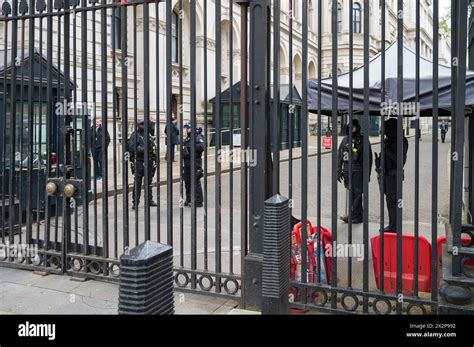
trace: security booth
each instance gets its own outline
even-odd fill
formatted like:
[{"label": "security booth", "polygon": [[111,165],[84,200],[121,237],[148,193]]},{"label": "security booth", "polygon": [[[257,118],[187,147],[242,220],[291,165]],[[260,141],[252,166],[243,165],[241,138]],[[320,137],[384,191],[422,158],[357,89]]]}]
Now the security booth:
[{"label": "security booth", "polygon": [[[12,81],[12,50],[6,50],[7,61],[5,61],[5,51],[0,49],[0,161],[1,165],[0,178],[0,214],[0,225],[9,218],[9,211],[15,211],[15,224],[21,224],[19,219],[24,219],[28,205],[30,212],[40,213],[44,212],[46,197],[45,188],[48,177],[62,176],[65,144],[64,139],[66,112],[76,114],[75,109],[62,100],[64,93],[64,74],[35,49],[31,60],[28,49],[16,53],[18,63],[15,70],[16,79]],[[75,176],[79,177],[81,173],[80,146],[82,126],[82,117],[73,117],[71,142],[76,146],[72,150]],[[60,198],[49,200],[50,214],[55,213],[55,206],[61,204]],[[10,97],[15,88],[15,116],[12,115],[12,101]],[[33,81],[30,81],[30,63],[33,63]],[[70,81],[70,90],[74,90],[75,85]],[[51,72],[50,83],[48,79],[49,71]],[[32,94],[34,100],[28,100]],[[15,205],[10,209],[11,201]],[[32,148],[32,156],[29,155]]]},{"label": "security booth", "polygon": [[[219,113],[221,116],[221,133],[222,145],[231,145],[230,137],[232,132],[234,146],[240,146],[241,123],[240,114],[240,101],[241,85],[238,81],[236,84],[222,92],[220,96],[220,111],[217,110],[216,97],[210,100],[213,112],[212,125],[210,132],[211,140],[209,145],[214,146],[214,142],[216,127],[216,118]],[[290,148],[290,140],[293,142],[293,148],[301,147],[301,112],[302,100],[300,95],[295,86],[290,90],[289,85],[280,85],[280,101],[277,107],[280,109],[280,137],[281,141],[280,146],[281,150]],[[274,108],[273,88],[270,88],[271,92],[270,99],[272,113]],[[290,138],[290,125],[293,130]],[[294,118],[292,123],[290,119],[291,114]]]}]

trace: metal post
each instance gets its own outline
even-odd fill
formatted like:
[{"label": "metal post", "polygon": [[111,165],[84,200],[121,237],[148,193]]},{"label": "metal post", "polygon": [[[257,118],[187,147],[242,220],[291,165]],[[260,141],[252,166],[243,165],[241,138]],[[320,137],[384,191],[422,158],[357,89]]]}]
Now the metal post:
[{"label": "metal post", "polygon": [[[240,101],[241,115],[241,148],[248,149],[248,77],[247,73],[248,63],[248,14],[249,0],[241,0],[236,2],[241,6],[241,92]],[[243,278],[245,278],[245,256],[247,255],[248,239],[248,174],[248,164],[244,161],[241,166],[241,273]],[[246,307],[246,296],[245,285],[241,294],[243,306]],[[241,283],[245,283],[243,279]]]},{"label": "metal post", "polygon": [[[71,238],[71,218],[72,214],[71,199],[69,198],[63,197],[63,229],[62,254],[61,269],[64,274],[67,270],[67,253],[70,248]],[[63,163],[64,167],[63,171],[64,179],[68,179],[70,175],[70,166],[72,162],[71,131],[70,127],[71,121],[71,117],[65,111],[64,118],[64,126],[62,130],[64,135],[64,152]],[[69,40],[64,40],[64,100],[69,104],[71,95],[70,88],[70,57]],[[70,5],[68,0],[66,0],[64,4],[66,10],[64,16],[64,36],[69,38],[70,16],[69,9]]]},{"label": "metal post", "polygon": [[[469,168],[469,206],[471,214],[468,214],[468,218],[469,223],[474,224],[474,219],[472,215],[474,210],[473,211],[474,203],[474,141],[467,137],[469,148],[469,152],[470,156],[468,164]],[[469,28],[469,55],[469,70],[474,70],[474,11],[471,11],[470,21]],[[474,113],[471,113],[469,120],[469,130],[470,134],[474,133]]]},{"label": "metal post", "polygon": [[[465,100],[464,88],[466,80],[466,66],[467,50],[465,45],[467,40],[467,0],[459,1],[456,11],[457,21],[458,25],[456,38],[457,44],[457,57],[459,61],[456,80],[456,89],[455,98],[456,112],[454,116],[456,120],[456,125],[453,131],[456,137],[454,151],[452,155],[454,174],[453,178],[454,184],[451,193],[453,197],[452,214],[453,246],[460,247],[461,243],[462,215],[463,167],[464,161],[464,142]],[[452,264],[452,272],[455,277],[461,275],[461,257],[458,255],[453,255]]]},{"label": "metal post", "polygon": [[250,214],[249,252],[245,259],[245,267],[246,275],[244,281],[244,286],[246,301],[244,307],[258,310],[261,306],[261,282],[263,255],[263,221],[264,201],[270,197],[272,181],[270,151],[269,121],[270,115],[269,100],[270,42],[270,21],[269,0],[251,0],[250,5],[250,86],[249,90],[250,102],[249,106],[250,126],[250,149],[256,156],[256,165],[250,168],[250,190],[252,194],[250,198]]}]

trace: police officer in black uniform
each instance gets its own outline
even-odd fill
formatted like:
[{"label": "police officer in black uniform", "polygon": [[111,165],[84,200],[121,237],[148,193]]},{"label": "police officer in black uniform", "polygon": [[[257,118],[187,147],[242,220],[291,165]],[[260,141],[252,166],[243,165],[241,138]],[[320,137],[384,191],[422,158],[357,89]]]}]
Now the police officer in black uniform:
[{"label": "police officer in black uniform", "polygon": [[[143,180],[145,175],[145,170],[148,170],[148,186],[150,187],[148,196],[149,198],[149,206],[157,206],[156,202],[153,201],[151,186],[157,163],[157,155],[156,144],[152,133],[146,134],[144,127],[145,123],[144,120],[139,120],[137,124],[137,130],[131,134],[128,140],[128,150],[130,154],[130,160],[132,172],[135,177],[133,195],[133,203],[132,208],[135,209],[139,205],[140,201]],[[148,141],[148,146],[149,154],[148,158],[149,162],[145,164],[145,144],[146,138]],[[154,127],[150,126],[151,130]]]},{"label": "police officer in black uniform", "polygon": [[446,121],[444,119],[440,125],[441,135],[442,143],[445,143],[446,135],[448,131],[448,125]]},{"label": "police officer in black uniform", "polygon": [[405,165],[407,159],[408,141],[404,135],[403,138],[403,154],[398,156],[397,147],[397,132],[398,128],[397,119],[391,118],[385,121],[384,157],[384,169],[381,168],[381,155],[376,153],[376,170],[379,176],[384,176],[384,193],[385,193],[389,219],[389,225],[383,229],[386,232],[396,232],[397,230],[396,216],[397,212],[397,162],[401,157],[403,161],[403,165]]},{"label": "police officer in black uniform", "polygon": [[[346,188],[349,189],[349,161],[352,161],[352,185],[351,190],[352,200],[349,207],[352,208],[352,224],[358,224],[363,222],[363,183],[364,157],[363,153],[364,139],[364,134],[361,133],[361,128],[358,120],[354,119],[350,128],[349,124],[346,129],[347,131],[347,135],[342,141],[339,147],[338,180],[339,182],[343,182]],[[372,164],[372,150],[369,142],[369,180]],[[349,141],[349,128],[352,132],[352,147]],[[347,215],[340,218],[346,223],[348,223],[349,219]]]},{"label": "police officer in black uniform", "polygon": [[[184,204],[186,206],[191,206],[191,186],[191,169],[192,171],[191,162],[192,146],[191,135],[193,130],[190,123],[186,123],[184,126],[186,137],[183,141],[182,151],[183,161],[183,174],[185,183],[186,195],[186,200]],[[202,155],[205,149],[205,140],[203,135],[196,129],[195,140],[195,172],[196,182],[195,189],[196,195],[195,199],[196,207],[203,207],[203,195],[202,186],[200,181],[204,174],[202,166]]]}]

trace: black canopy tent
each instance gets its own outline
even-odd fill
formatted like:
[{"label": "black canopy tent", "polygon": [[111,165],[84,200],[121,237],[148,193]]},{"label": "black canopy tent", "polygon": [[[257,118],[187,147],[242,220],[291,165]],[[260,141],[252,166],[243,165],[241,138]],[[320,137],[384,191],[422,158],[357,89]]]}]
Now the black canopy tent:
[{"label": "black canopy tent", "polygon": [[[398,43],[394,42],[385,50],[385,91],[382,90],[382,52],[378,53],[369,63],[369,111],[371,115],[380,115],[382,92],[385,92],[385,101],[395,103],[398,99],[397,91],[398,81]],[[318,91],[320,85],[321,97],[321,113],[327,115],[332,115],[332,95],[333,91],[332,78],[328,78],[320,80],[308,80],[308,107],[310,112],[318,113]],[[433,102],[432,85],[433,62],[420,56],[420,97],[419,102],[420,116],[430,116]],[[403,79],[404,89],[403,102],[414,102],[416,97],[416,52],[404,45],[403,50]],[[443,65],[438,65],[439,70],[439,116],[445,116],[450,115],[449,110],[451,106],[451,68]],[[353,70],[353,87],[352,92],[353,112],[361,114],[364,110],[364,65]],[[349,113],[350,92],[349,83],[350,73],[344,73],[337,77],[338,113]],[[466,82],[466,106],[474,105],[474,72],[468,70]]]}]

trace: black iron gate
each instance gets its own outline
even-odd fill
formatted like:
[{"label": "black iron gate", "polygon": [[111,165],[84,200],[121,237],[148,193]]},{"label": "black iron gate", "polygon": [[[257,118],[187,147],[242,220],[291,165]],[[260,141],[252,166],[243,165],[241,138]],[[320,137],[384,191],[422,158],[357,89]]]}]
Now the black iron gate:
[{"label": "black iron gate", "polygon": [[[174,247],[176,285],[180,290],[232,297],[248,308],[260,307],[264,201],[276,192],[289,197],[294,218],[313,223],[301,225],[301,260],[295,272],[307,274],[312,255],[307,252],[309,238],[317,248],[314,263],[321,263],[313,274],[291,282],[294,307],[357,313],[434,313],[438,310],[439,236],[445,233],[442,224],[449,225],[445,261],[452,274],[447,283],[463,282],[463,257],[470,256],[470,248],[461,247],[462,254],[451,254],[461,246],[463,199],[464,136],[466,63],[467,0],[451,2],[451,37],[440,35],[439,1],[433,1],[432,18],[431,42],[421,35],[422,1],[389,3],[385,1],[215,0],[142,1],[48,0],[7,0],[2,3],[0,35],[3,39],[0,55],[0,162],[0,222],[2,243],[12,249],[34,249],[35,253],[4,252],[0,265],[117,281],[120,275],[119,256],[147,239],[167,243]],[[399,159],[395,172],[397,211],[394,255],[384,254],[387,217],[384,194],[387,182],[382,170],[379,184],[369,164],[369,141],[385,163],[385,121],[382,105],[393,102],[415,104],[415,112],[422,101],[429,104],[421,113],[397,114],[397,152],[403,152],[405,119],[412,119],[414,137],[409,138],[409,157],[405,168]],[[352,214],[353,189],[338,189],[340,128],[359,118],[363,134],[369,134],[370,122],[379,122],[380,136],[363,138],[360,192],[364,211],[358,226]],[[440,37],[449,37],[453,59],[450,68],[451,107],[439,107]],[[403,275],[404,239],[412,235],[413,272],[407,288]],[[289,135],[283,142],[302,144],[281,150],[281,108],[274,105],[285,96]],[[420,90],[427,61],[431,61],[432,98],[427,102]],[[393,284],[383,275],[376,279],[376,265],[383,269],[389,257],[394,257]],[[438,129],[443,119],[450,123],[448,144],[438,143]],[[414,75],[404,76],[406,54],[413,54]],[[405,26],[411,25],[414,47],[407,47]],[[359,259],[338,250],[340,246],[360,251]],[[302,98],[301,111],[295,112],[295,87]],[[347,185],[354,188],[353,167],[349,163]],[[240,109],[232,87],[240,80]],[[328,240],[330,253],[324,256],[320,245]],[[420,254],[422,248],[429,252],[427,268]],[[347,214],[347,225],[340,223],[339,212]],[[403,14],[415,11],[411,24]],[[450,171],[450,187],[441,181]],[[221,100],[222,90],[230,90],[226,101]],[[396,26],[396,38],[387,31]],[[379,84],[372,84],[373,76],[379,76]],[[386,72],[396,65],[396,75]],[[171,157],[177,142],[176,158]]]},{"label": "black iron gate", "polygon": [[[2,32],[1,111],[2,134],[1,159],[1,235],[3,244],[36,251],[17,256],[13,251],[5,252],[1,265],[116,281],[120,276],[119,256],[141,242],[149,239],[173,245],[175,257],[175,281],[178,288],[216,295],[226,295],[239,301],[241,296],[241,259],[246,250],[245,234],[241,230],[239,210],[242,203],[238,182],[240,161],[224,160],[233,149],[233,145],[221,147],[219,138],[222,125],[218,121],[213,135],[208,125],[211,119],[207,99],[216,94],[216,103],[220,104],[219,96],[224,68],[228,86],[236,78],[234,69],[235,31],[232,2],[224,26],[220,0],[208,11],[208,1],[51,1],[3,1],[1,17]],[[204,150],[202,158],[197,155],[197,146],[190,146],[189,166],[181,145],[174,160],[165,156],[178,136],[180,144],[186,143],[185,125],[189,122],[194,131],[189,134],[191,143],[202,143]],[[172,132],[173,117],[177,122],[178,135],[165,137]],[[222,52],[231,53],[223,67]],[[210,146],[210,136],[216,136],[215,147]],[[195,199],[198,194],[204,195],[200,202]],[[210,25],[215,27],[209,37]],[[134,191],[134,185],[144,187]]]}]

